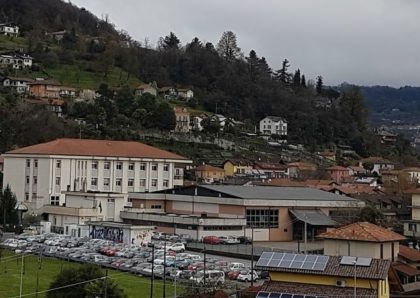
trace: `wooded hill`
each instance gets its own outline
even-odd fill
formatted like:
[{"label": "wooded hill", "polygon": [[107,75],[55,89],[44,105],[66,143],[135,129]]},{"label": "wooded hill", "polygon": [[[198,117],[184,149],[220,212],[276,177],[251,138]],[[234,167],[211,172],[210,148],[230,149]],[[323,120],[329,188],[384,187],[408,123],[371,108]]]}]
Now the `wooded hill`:
[{"label": "wooded hill", "polygon": [[[321,75],[317,78],[306,78],[303,71],[285,59],[280,69],[272,69],[264,57],[252,50],[246,54],[240,50],[238,38],[232,31],[224,32],[218,43],[203,42],[198,38],[193,38],[190,42],[182,43],[173,32],[161,38],[156,48],[132,40],[126,32],[119,32],[106,20],[99,19],[87,11],[58,0],[0,0],[0,17],[8,21],[20,24],[27,44],[26,50],[35,57],[41,71],[47,69],[49,73],[70,67],[75,73],[75,78],[65,82],[78,87],[84,82],[81,74],[90,73],[101,74],[102,80],[94,87],[99,88],[100,83],[108,78],[115,69],[120,69],[119,79],[108,87],[119,89],[127,84],[133,86],[133,78],[147,83],[155,81],[159,87],[166,86],[189,87],[194,89],[195,99],[190,104],[246,122],[249,128],[256,125],[261,118],[268,115],[281,116],[288,120],[289,142],[302,144],[314,151],[339,144],[352,145],[362,157],[377,153],[379,146],[378,141],[369,131],[367,123],[367,111],[362,94],[355,86],[338,91],[323,87]],[[139,114],[133,115],[138,109],[137,100],[127,100],[124,106],[115,102],[119,97],[110,96],[104,102],[113,104],[107,125],[112,126],[121,115],[131,121]],[[45,40],[45,32],[67,30],[61,43],[51,44]],[[93,132],[91,137],[119,137],[114,135]],[[97,115],[83,115],[87,119],[98,119]],[[77,116],[77,111],[68,110],[69,115]],[[405,153],[396,150],[396,154],[400,156]],[[132,89],[124,88],[124,92],[132,92]],[[88,123],[95,127],[98,123]]]}]

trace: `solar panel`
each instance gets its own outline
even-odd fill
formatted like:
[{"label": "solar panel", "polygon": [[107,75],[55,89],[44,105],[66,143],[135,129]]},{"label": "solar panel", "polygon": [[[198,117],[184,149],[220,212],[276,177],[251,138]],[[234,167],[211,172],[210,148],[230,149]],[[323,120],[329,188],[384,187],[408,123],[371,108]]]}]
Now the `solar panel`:
[{"label": "solar panel", "polygon": [[293,254],[289,253],[280,253],[274,252],[270,253],[266,252],[267,253],[263,253],[257,262],[256,266],[263,266],[281,268],[301,269],[308,270],[312,270],[323,271],[328,263],[329,258],[328,256],[318,255]]},{"label": "solar panel", "polygon": [[360,266],[369,267],[371,265],[372,259],[373,258],[358,257],[357,259],[356,266]]},{"label": "solar panel", "polygon": [[281,293],[275,292],[267,292],[261,291],[257,294],[256,298],[326,298],[323,296],[310,295],[298,294]]},{"label": "solar panel", "polygon": [[356,261],[356,257],[348,256],[344,256],[341,258],[340,265],[354,265]]},{"label": "solar panel", "polygon": [[271,258],[272,254],[273,256],[273,252],[263,252],[260,257],[261,258],[269,258],[267,259]]}]

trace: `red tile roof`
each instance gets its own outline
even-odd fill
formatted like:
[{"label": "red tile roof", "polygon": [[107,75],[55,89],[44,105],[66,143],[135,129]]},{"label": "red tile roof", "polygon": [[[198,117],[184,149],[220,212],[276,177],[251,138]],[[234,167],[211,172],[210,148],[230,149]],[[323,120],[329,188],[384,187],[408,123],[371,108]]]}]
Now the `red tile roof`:
[{"label": "red tile roof", "polygon": [[326,169],[329,171],[348,171],[348,169],[341,166],[333,166]]},{"label": "red tile roof", "polygon": [[88,139],[67,139],[63,138],[48,142],[21,148],[7,152],[7,154],[23,154],[46,155],[66,155],[112,157],[141,158],[175,159],[176,160],[186,160],[186,158],[170,152],[137,142],[131,141],[90,140]]},{"label": "red tile roof", "polygon": [[265,185],[283,187],[301,187],[305,186],[303,182],[302,181],[298,181],[292,180],[285,178],[278,178],[274,179],[270,179],[264,182],[258,183],[255,184],[261,185]]},{"label": "red tile roof", "polygon": [[377,242],[387,242],[400,241],[406,239],[405,237],[399,234],[382,227],[376,225],[368,222],[358,222],[352,224],[323,233],[317,237],[325,239],[350,240],[356,241]]},{"label": "red tile roof", "polygon": [[397,271],[403,273],[404,275],[411,276],[415,276],[420,275],[420,270],[416,269],[416,268],[411,266],[404,263],[398,262],[396,262],[392,264],[392,268]]},{"label": "red tile roof", "polygon": [[420,251],[419,251],[416,249],[410,248],[406,246],[402,245],[400,245],[399,248],[399,256],[403,258],[412,262],[420,262]]}]

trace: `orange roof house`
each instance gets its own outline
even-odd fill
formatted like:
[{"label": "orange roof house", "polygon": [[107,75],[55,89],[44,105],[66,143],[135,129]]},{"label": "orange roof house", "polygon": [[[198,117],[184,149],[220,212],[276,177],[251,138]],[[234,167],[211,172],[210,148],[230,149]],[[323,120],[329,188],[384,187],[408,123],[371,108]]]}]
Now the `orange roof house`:
[{"label": "orange roof house", "polygon": [[210,165],[200,165],[194,169],[195,174],[198,179],[205,182],[211,183],[217,181],[222,181],[225,177],[225,170],[222,168],[215,167]]},{"label": "orange roof house", "polygon": [[398,257],[399,249],[399,242],[406,239],[404,236],[374,224],[367,222],[357,222],[352,224],[328,231],[319,235],[318,237],[324,240],[324,250],[326,255],[345,255],[359,257],[366,257],[386,259],[390,259],[394,260]]}]

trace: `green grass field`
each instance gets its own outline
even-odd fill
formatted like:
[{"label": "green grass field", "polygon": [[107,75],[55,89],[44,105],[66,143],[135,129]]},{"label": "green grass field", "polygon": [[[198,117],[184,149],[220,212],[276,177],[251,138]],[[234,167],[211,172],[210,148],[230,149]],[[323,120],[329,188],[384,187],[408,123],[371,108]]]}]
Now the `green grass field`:
[{"label": "green grass field", "polygon": [[[83,264],[69,262],[51,258],[42,257],[42,269],[38,270],[38,258],[35,256],[28,256],[24,258],[23,293],[24,297],[35,297],[36,288],[37,272],[39,277],[39,282],[38,291],[44,291],[48,289],[49,285],[54,278],[62,269],[72,267],[83,266]],[[0,298],[19,297],[19,293],[21,270],[21,255],[16,255],[8,251],[3,250],[0,265]],[[129,297],[149,297],[150,293],[150,279],[146,278],[138,277],[132,274],[114,270],[109,270],[108,276],[116,281],[119,285]],[[162,293],[163,285],[161,281],[155,281],[154,292],[154,297],[162,297]],[[174,285],[170,280],[166,288],[167,297],[173,297],[174,289]],[[177,293],[181,293],[182,287],[177,285]],[[40,293],[38,297],[45,297],[45,293]]]}]

